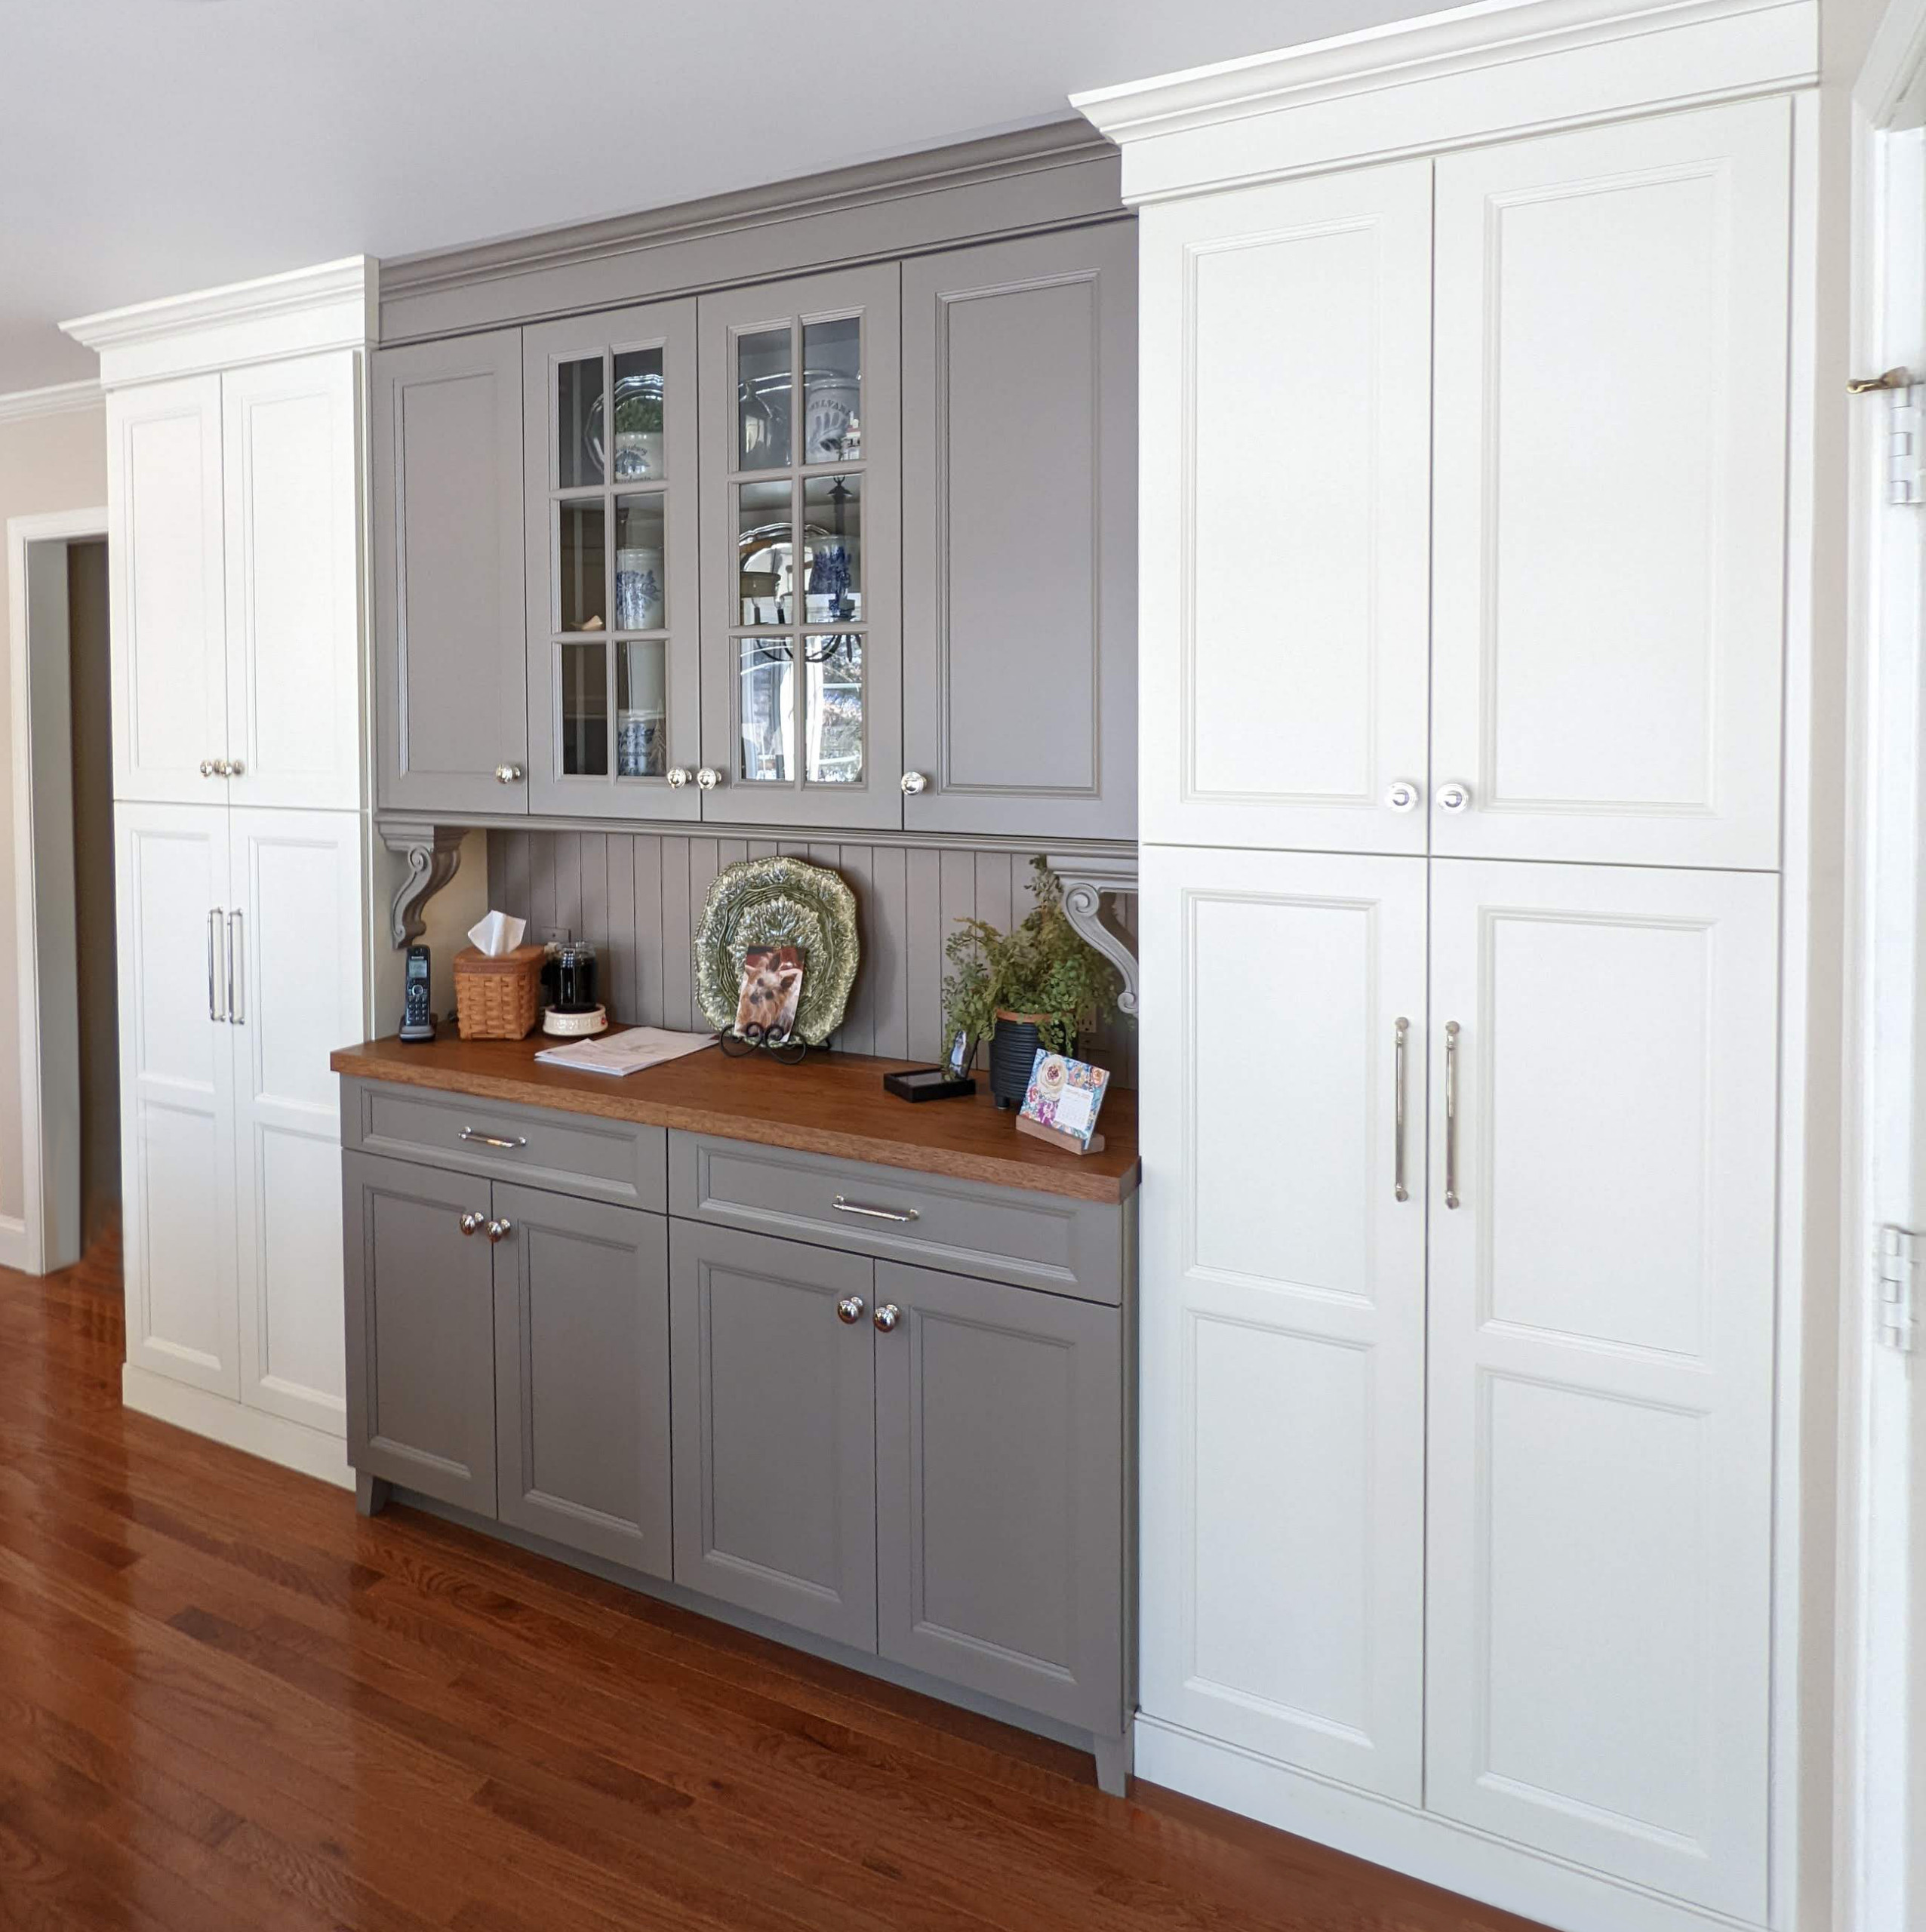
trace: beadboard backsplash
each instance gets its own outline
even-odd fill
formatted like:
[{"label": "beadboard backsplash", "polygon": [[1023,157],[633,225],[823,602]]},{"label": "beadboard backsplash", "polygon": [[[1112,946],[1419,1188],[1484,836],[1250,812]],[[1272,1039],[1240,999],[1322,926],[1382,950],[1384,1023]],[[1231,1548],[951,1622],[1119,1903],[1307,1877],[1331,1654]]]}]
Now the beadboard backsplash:
[{"label": "beadboard backsplash", "polygon": [[[528,918],[531,938],[551,926],[565,927],[601,950],[603,995],[619,1019],[683,1029],[704,1024],[692,1001],[692,943],[709,887],[721,868],[743,859],[780,852],[838,871],[856,893],[863,954],[848,1015],[832,1044],[843,1051],[913,1060],[940,1060],[946,1048],[941,1006],[944,943],[960,918],[977,916],[1005,928],[1029,909],[1029,855],[1006,850],[906,848],[853,843],[756,841],[678,834],[492,831],[488,834],[489,903]],[[1085,1050],[1123,1086],[1136,1084],[1135,1026],[1120,1020]],[[1118,925],[1134,937],[1136,900],[1128,894],[1112,903]]]}]

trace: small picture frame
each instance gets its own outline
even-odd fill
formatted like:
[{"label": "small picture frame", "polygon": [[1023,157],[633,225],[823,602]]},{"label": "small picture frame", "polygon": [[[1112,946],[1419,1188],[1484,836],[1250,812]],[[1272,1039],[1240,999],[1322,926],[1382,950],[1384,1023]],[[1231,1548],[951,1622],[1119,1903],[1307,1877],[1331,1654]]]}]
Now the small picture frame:
[{"label": "small picture frame", "polygon": [[1019,1131],[1080,1155],[1100,1152],[1106,1143],[1094,1128],[1109,1078],[1108,1070],[1039,1048],[1035,1057],[1026,1097],[1014,1124]]},{"label": "small picture frame", "polygon": [[968,1075],[974,1054],[974,1044],[966,1030],[959,1029],[953,1037],[948,1060],[949,1072],[952,1078],[961,1080]]},{"label": "small picture frame", "polygon": [[912,1102],[967,1097],[976,1093],[976,1084],[973,1078],[954,1074],[949,1064],[891,1072],[883,1076],[885,1091],[900,1098]]}]

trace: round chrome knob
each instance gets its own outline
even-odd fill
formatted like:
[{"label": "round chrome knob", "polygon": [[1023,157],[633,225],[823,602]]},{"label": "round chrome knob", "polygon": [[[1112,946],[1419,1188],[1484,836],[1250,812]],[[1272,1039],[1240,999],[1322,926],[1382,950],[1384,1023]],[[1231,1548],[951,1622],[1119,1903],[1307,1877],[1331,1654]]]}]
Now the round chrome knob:
[{"label": "round chrome knob", "polygon": [[666,781],[672,788],[680,789],[687,786],[691,783],[692,774],[687,768],[677,766],[670,768],[666,773]]},{"label": "round chrome knob", "polygon": [[204,779],[211,778],[217,775],[217,767],[215,761],[211,759],[204,759],[200,762],[199,771]]},{"label": "round chrome knob", "polygon": [[927,777],[921,772],[912,771],[903,774],[900,780],[900,789],[904,794],[912,796],[921,794],[928,789],[928,781]]},{"label": "round chrome knob", "polygon": [[847,1325],[859,1322],[866,1310],[866,1303],[860,1297],[850,1296],[838,1300],[836,1304],[836,1312],[840,1321]]},{"label": "round chrome knob", "polygon": [[698,769],[696,776],[696,781],[700,788],[707,791],[713,791],[722,783],[722,774],[715,768],[705,766]]},{"label": "round chrome knob", "polygon": [[890,1333],[898,1325],[900,1318],[900,1309],[895,1304],[886,1303],[876,1309],[872,1318],[874,1327],[881,1333]]},{"label": "round chrome knob", "polygon": [[460,1215],[458,1223],[461,1233],[465,1236],[472,1236],[484,1225],[486,1217],[478,1212],[469,1211]]},{"label": "round chrome knob", "polygon": [[486,1224],[486,1232],[488,1238],[491,1244],[498,1244],[509,1234],[512,1228],[512,1222],[505,1218],[490,1220]]},{"label": "round chrome knob", "polygon": [[1451,781],[1438,787],[1435,795],[1436,804],[1441,811],[1454,814],[1466,811],[1471,803],[1471,794],[1469,786],[1459,781]]},{"label": "round chrome knob", "polygon": [[222,776],[227,777],[238,777],[244,774],[245,768],[242,760],[223,760],[219,768]]},{"label": "round chrome knob", "polygon": [[1420,794],[1417,784],[1411,780],[1401,778],[1393,781],[1387,789],[1385,796],[1385,804],[1389,809],[1400,813],[1408,813],[1414,809],[1420,800]]},{"label": "round chrome knob", "polygon": [[525,775],[523,768],[519,764],[504,763],[495,768],[494,776],[498,783],[506,785],[520,782]]}]

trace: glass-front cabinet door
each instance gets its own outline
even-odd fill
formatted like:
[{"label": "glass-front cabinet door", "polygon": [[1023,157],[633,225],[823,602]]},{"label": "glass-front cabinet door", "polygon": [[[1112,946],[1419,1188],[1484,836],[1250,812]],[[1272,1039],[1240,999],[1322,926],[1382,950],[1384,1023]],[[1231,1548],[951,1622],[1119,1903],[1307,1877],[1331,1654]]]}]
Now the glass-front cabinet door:
[{"label": "glass-front cabinet door", "polygon": [[695,303],[683,300],[531,328],[524,331],[528,525],[530,807],[534,812],[651,819],[696,818],[701,795],[694,780],[699,732]]},{"label": "glass-front cabinet door", "polygon": [[894,265],[788,281],[701,297],[703,598],[701,792],[706,820],[891,828],[901,824],[899,271]]}]

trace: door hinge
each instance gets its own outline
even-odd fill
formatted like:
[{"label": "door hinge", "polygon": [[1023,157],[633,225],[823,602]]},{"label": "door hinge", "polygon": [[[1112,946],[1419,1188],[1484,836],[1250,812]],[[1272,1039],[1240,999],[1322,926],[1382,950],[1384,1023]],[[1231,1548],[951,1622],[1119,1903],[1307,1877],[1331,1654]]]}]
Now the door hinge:
[{"label": "door hinge", "polygon": [[1878,1229],[1875,1284],[1877,1294],[1877,1340],[1899,1352],[1910,1352],[1914,1344],[1918,1247],[1921,1237],[1914,1232],[1889,1224]]},{"label": "door hinge", "polygon": [[1926,476],[1922,476],[1921,445],[1921,420],[1919,384],[1910,383],[1888,389],[1888,502],[1894,505],[1915,505],[1926,500]]}]

